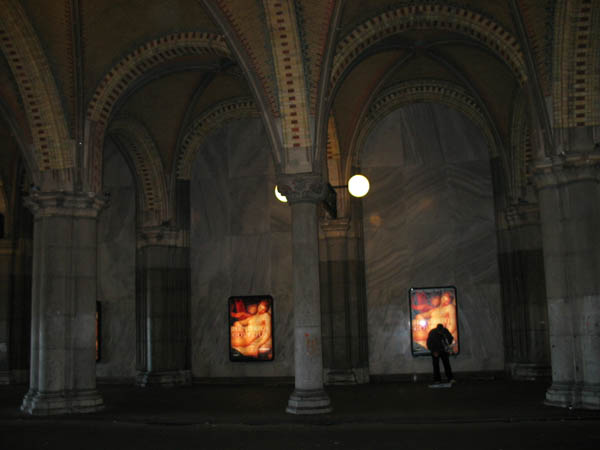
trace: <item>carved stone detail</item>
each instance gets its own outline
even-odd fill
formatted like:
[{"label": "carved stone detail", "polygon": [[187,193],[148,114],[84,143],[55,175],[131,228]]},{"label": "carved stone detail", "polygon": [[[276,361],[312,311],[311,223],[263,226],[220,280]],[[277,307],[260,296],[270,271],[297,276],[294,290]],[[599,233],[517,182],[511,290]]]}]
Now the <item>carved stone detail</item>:
[{"label": "carved stone detail", "polygon": [[539,205],[531,203],[524,203],[526,204],[511,205],[504,210],[504,216],[509,229],[517,228],[521,226],[536,224],[540,224],[540,218]]},{"label": "carved stone detail", "polygon": [[137,248],[141,248],[149,246],[159,246],[184,248],[188,248],[190,240],[188,230],[183,230],[175,229],[165,226],[158,226],[154,227],[145,227],[137,230]]},{"label": "carved stone detail", "polygon": [[296,175],[281,176],[278,180],[278,190],[287,198],[289,203],[310,202],[319,202],[326,198],[327,192],[327,184],[320,175],[314,174],[300,174]]},{"label": "carved stone detail", "polygon": [[24,199],[24,203],[30,210],[36,218],[55,216],[85,217],[92,218],[96,218],[102,209],[107,205],[108,201],[106,197],[92,192],[36,192],[31,193]]},{"label": "carved stone detail", "polygon": [[546,188],[580,181],[591,180],[600,181],[600,152],[589,152],[562,154],[557,157],[548,157],[543,160],[537,162],[534,168],[534,176],[536,188],[539,190]]}]

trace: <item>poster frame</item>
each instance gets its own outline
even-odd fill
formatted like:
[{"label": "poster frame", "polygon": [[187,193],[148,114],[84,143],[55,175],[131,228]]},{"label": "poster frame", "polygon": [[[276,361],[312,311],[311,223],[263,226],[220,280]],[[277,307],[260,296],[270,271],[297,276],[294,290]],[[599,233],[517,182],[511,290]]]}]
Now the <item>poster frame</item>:
[{"label": "poster frame", "polygon": [[[267,363],[275,361],[276,352],[275,351],[275,321],[274,300],[271,295],[235,295],[229,297],[227,303],[227,316],[228,352],[230,362],[239,363]],[[270,359],[262,359],[244,356],[234,356],[231,341],[231,329],[232,323],[230,313],[232,302],[236,300],[242,300],[245,304],[258,303],[262,300],[267,300],[270,302],[271,316],[271,353],[272,355]]]},{"label": "poster frame", "polygon": [[413,357],[427,357],[431,356],[431,352],[429,350],[425,351],[416,352],[415,349],[413,334],[413,317],[412,298],[412,294],[420,291],[424,293],[435,291],[453,291],[455,305],[456,325],[456,340],[453,342],[458,344],[458,351],[449,354],[450,357],[454,357],[459,355],[461,350],[461,344],[459,320],[459,312],[458,291],[455,285],[448,285],[444,286],[436,286],[412,287],[408,289],[408,303],[409,323],[410,345],[411,353]]}]

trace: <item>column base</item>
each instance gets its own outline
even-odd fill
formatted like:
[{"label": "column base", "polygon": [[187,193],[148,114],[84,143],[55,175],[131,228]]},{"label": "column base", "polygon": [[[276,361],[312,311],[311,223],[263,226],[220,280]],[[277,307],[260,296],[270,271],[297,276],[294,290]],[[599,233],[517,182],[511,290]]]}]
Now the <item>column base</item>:
[{"label": "column base", "polygon": [[286,412],[292,414],[324,414],[332,412],[331,402],[326,392],[321,389],[311,390],[295,389],[289,398]]},{"label": "column base", "polygon": [[26,394],[20,409],[24,412],[33,415],[54,415],[76,413],[88,413],[100,411],[104,408],[103,399],[94,388],[93,390],[68,391],[63,391],[47,393],[31,390]]},{"label": "column base", "polygon": [[533,381],[541,379],[546,379],[551,377],[551,368],[550,366],[532,363],[514,363],[509,365],[510,376],[514,380],[529,381]]},{"label": "column base", "polygon": [[165,387],[186,386],[190,386],[192,383],[192,375],[190,370],[175,370],[171,371],[138,371],[136,378],[135,385],[140,387],[159,386]]},{"label": "column base", "polygon": [[553,383],[546,393],[544,404],[549,406],[564,407],[572,407],[577,406],[578,400],[578,390],[574,384],[557,383]]},{"label": "column base", "polygon": [[581,391],[580,396],[580,405],[582,408],[596,410],[600,410],[600,385],[585,385]]},{"label": "column base", "polygon": [[350,369],[339,370],[333,369],[324,369],[324,381],[326,385],[346,385],[365,384],[369,383],[369,373],[368,368],[354,368]]}]

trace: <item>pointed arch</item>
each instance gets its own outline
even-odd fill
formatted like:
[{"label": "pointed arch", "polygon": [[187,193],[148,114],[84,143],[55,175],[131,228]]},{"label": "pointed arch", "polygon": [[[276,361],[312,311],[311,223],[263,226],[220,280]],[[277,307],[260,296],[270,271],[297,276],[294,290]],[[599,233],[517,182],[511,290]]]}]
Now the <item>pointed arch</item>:
[{"label": "pointed arch", "polygon": [[492,157],[498,155],[498,143],[492,128],[489,123],[482,108],[475,99],[461,86],[446,81],[432,80],[417,80],[398,84],[383,91],[373,102],[359,127],[360,131],[353,147],[349,155],[352,159],[352,165],[359,166],[359,150],[363,148],[367,138],[378,122],[385,116],[404,105],[415,103],[440,103],[459,111],[471,119],[482,132],[487,142]]},{"label": "pointed arch", "polygon": [[101,185],[101,169],[103,141],[106,128],[118,100],[146,73],[159,65],[176,58],[189,55],[213,55],[230,59],[231,55],[223,35],[205,32],[182,32],[164,36],[160,38],[147,42],[123,58],[109,70],[97,87],[87,109],[86,126],[86,156],[84,160],[86,179],[90,190],[99,190]]},{"label": "pointed arch", "polygon": [[511,69],[518,81],[522,84],[527,80],[526,65],[517,38],[510,33],[492,19],[474,11],[461,7],[442,4],[430,4],[426,5],[414,5],[397,8],[368,19],[356,27],[344,37],[340,39],[338,43],[331,73],[330,87],[334,88],[344,74],[358,56],[370,47],[393,35],[412,29],[434,29],[451,31],[465,36],[478,42],[500,57]]},{"label": "pointed arch", "polygon": [[154,226],[159,225],[168,220],[169,216],[168,198],[164,168],[156,145],[145,126],[140,122],[130,117],[117,117],[111,124],[108,130],[108,135],[120,142],[122,148],[126,150],[128,157],[135,169],[135,173],[138,184],[137,188],[138,202],[138,226]]},{"label": "pointed arch", "polygon": [[511,127],[510,146],[511,150],[510,159],[512,177],[508,195],[514,201],[520,198],[527,187],[531,182],[532,143],[531,142],[531,128],[529,118],[529,112],[527,102],[527,96],[522,93],[524,95],[518,95],[513,107]]},{"label": "pointed arch", "polygon": [[[70,137],[58,90],[47,60],[38,38],[23,8],[17,0],[0,0],[0,48],[7,60],[17,84],[23,103],[33,142],[32,155],[25,158],[36,165],[32,168],[32,172],[71,169],[75,166],[75,143]],[[25,153],[30,150],[24,146]]]},{"label": "pointed arch", "polygon": [[191,171],[196,155],[203,143],[210,133],[221,127],[227,122],[237,119],[251,117],[260,117],[259,113],[252,99],[248,97],[242,97],[240,98],[234,98],[220,103],[207,110],[192,122],[185,134],[175,162],[175,178],[182,180],[190,180],[191,176]]}]

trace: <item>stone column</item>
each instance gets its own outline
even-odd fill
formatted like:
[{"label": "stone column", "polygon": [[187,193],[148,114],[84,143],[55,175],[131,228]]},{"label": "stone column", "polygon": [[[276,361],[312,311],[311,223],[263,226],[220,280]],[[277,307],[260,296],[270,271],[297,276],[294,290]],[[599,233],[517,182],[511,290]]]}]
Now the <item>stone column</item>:
[{"label": "stone column", "polygon": [[522,203],[506,208],[501,215],[499,228],[499,262],[502,284],[505,354],[506,370],[514,380],[533,380],[550,376],[550,360],[548,338],[548,324],[541,231],[538,204]]},{"label": "stone column", "polygon": [[323,238],[321,249],[321,300],[325,384],[346,384],[369,383],[368,365],[368,356],[366,352],[366,317],[364,283],[364,262],[360,259],[359,239],[351,229],[351,222],[349,218],[323,220],[320,224]]},{"label": "stone column", "polygon": [[599,185],[600,155],[591,153],[570,155],[538,162],[536,169],[536,181],[539,192],[545,267],[552,369],[552,384],[546,394],[546,404],[565,407],[569,406],[600,409],[600,232],[600,194]]},{"label": "stone column", "polygon": [[323,371],[319,269],[318,228],[317,208],[319,202],[325,198],[326,186],[319,175],[294,175],[280,178],[278,185],[280,191],[287,197],[292,209],[292,252],[293,272],[295,376],[295,388],[289,399],[286,411],[293,414],[315,414],[332,412],[330,400],[323,388]]},{"label": "stone column", "polygon": [[10,278],[10,274],[12,270],[13,250],[12,240],[0,238],[0,385],[9,384],[10,380],[9,349],[10,305],[11,295],[10,290],[11,283]]},{"label": "stone column", "polygon": [[30,386],[20,409],[28,413],[43,415],[99,411],[103,406],[103,400],[96,390],[95,363],[95,321],[97,269],[96,264],[96,229],[98,213],[104,205],[104,200],[91,193],[33,193],[25,202],[35,215],[34,230],[30,382]]},{"label": "stone column", "polygon": [[158,385],[163,386],[191,385],[190,354],[190,274],[189,251],[189,233],[161,227],[142,229],[138,238],[136,281],[137,351],[137,369],[136,384],[140,386]]}]

